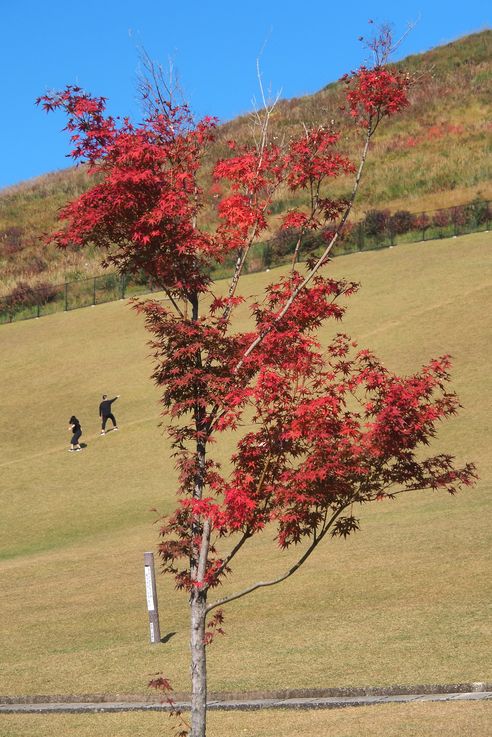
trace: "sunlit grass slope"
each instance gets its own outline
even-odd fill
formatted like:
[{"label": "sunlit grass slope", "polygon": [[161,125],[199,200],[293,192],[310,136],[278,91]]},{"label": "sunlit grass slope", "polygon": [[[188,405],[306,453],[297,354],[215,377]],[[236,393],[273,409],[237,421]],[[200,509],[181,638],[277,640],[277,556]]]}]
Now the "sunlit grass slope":
[{"label": "sunlit grass slope", "polygon": [[[1,327],[0,516],[1,565],[0,632],[0,694],[45,693],[143,692],[150,674],[163,670],[179,690],[188,688],[187,596],[174,592],[172,582],[160,576],[158,583],[162,636],[170,635],[166,644],[149,645],[143,576],[143,551],[156,549],[155,508],[164,513],[172,508],[175,477],[167,441],[159,428],[158,394],[148,378],[151,368],[142,321],[122,302]],[[226,636],[215,641],[209,652],[211,690],[405,683],[437,683],[490,679],[490,499],[492,469],[490,458],[490,364],[491,304],[490,234],[477,235],[338,258],[330,266],[334,274],[362,281],[361,293],[352,298],[345,322],[329,329],[346,332],[381,355],[390,368],[410,373],[430,357],[449,351],[454,357],[454,383],[463,403],[462,414],[444,426],[437,445],[479,465],[480,486],[456,497],[428,492],[361,510],[362,531],[346,541],[331,541],[289,582],[233,603],[226,613]],[[284,568],[268,532],[247,551],[226,588],[232,590]],[[101,392],[121,395],[114,408],[122,430],[100,438],[97,411]],[[73,412],[81,419],[87,449],[77,454],[68,453],[67,420]],[[243,292],[260,294],[273,273],[246,277]],[[245,324],[246,313],[241,314],[237,327]]]}]

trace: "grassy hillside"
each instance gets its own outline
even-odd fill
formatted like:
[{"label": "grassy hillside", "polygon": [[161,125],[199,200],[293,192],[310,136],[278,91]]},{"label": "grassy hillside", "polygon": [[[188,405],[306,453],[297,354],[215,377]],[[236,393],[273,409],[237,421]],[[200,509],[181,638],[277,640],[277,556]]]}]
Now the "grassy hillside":
[{"label": "grassy hillside", "polygon": [[[418,81],[411,93],[412,105],[406,112],[389,121],[380,131],[364,175],[363,185],[355,216],[360,218],[367,209],[377,207],[418,211],[464,204],[478,197],[492,199],[490,140],[492,60],[492,31],[483,31],[425,53],[409,57],[398,64],[416,75]],[[82,192],[89,184],[84,168],[53,173],[0,192],[0,294],[7,292],[21,279],[34,283],[47,282],[54,284],[100,273],[98,256],[89,249],[81,253],[59,253],[40,243],[39,237],[53,228],[59,207]],[[314,95],[279,102],[273,120],[273,125],[278,136],[288,137],[298,133],[301,124],[317,124],[334,119],[344,130],[342,147],[357,160],[359,145],[340,113],[342,85],[333,83]],[[249,117],[243,116],[221,127],[214,155],[230,155],[225,143],[231,136],[243,141],[250,136]],[[300,201],[280,190],[275,208],[279,214]],[[204,214],[204,222],[211,227],[215,221],[215,201],[211,195],[209,205]],[[346,194],[350,183],[339,181],[335,194]]]},{"label": "grassy hillside", "polygon": [[[492,30],[470,35],[422,54],[410,56],[395,65],[413,75],[416,81],[411,91],[409,108],[385,123],[378,133],[366,171],[358,207],[359,214],[369,207],[407,208],[416,211],[456,205],[471,199],[479,192],[484,197],[491,197],[491,169],[486,157],[490,150],[490,85],[492,78]],[[338,111],[344,86],[333,82],[315,95],[280,102],[276,111],[274,124],[279,134],[289,136],[302,122],[308,125],[334,119],[346,132],[343,141],[347,151],[355,157],[358,150],[354,134]],[[247,117],[242,117],[224,126],[225,137],[245,137],[247,129]]]},{"label": "grassy hillside", "polygon": [[[119,302],[1,327],[0,384],[3,388],[0,475],[1,598],[0,603],[0,694],[38,693],[143,692],[150,673],[163,670],[180,690],[188,687],[187,595],[175,593],[171,581],[159,576],[158,585],[162,634],[168,641],[156,647],[148,643],[142,553],[157,546],[154,507],[166,513],[172,506],[176,475],[168,459],[168,445],[158,429],[158,395],[147,378],[151,369],[141,320]],[[491,329],[490,234],[477,234],[439,242],[405,246],[336,259],[331,265],[334,275],[362,281],[361,293],[353,297],[343,329],[381,355],[390,368],[409,373],[431,356],[450,351],[454,356],[454,383],[464,407],[459,417],[444,426],[437,445],[479,465],[480,486],[456,497],[428,492],[362,510],[362,531],[346,541],[329,541],[298,575],[282,585],[234,602],[227,611],[226,632],[210,649],[210,688],[218,690],[404,683],[437,683],[490,680],[491,641],[486,609],[490,600],[490,493],[492,485],[489,409],[485,400],[492,380],[490,362],[484,352]],[[244,556],[226,588],[233,589],[283,568],[268,530]],[[99,438],[97,408],[101,392],[122,394],[114,408],[122,430]],[[74,412],[81,420],[87,447],[82,453],[68,454],[67,419]],[[246,277],[244,293],[262,293],[269,274]]]}]

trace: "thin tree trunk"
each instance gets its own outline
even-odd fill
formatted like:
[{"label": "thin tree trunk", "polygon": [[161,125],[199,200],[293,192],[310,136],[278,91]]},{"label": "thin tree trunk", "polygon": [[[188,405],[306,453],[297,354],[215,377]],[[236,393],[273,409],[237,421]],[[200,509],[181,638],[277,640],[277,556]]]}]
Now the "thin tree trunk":
[{"label": "thin tree trunk", "polygon": [[191,631],[190,636],[191,658],[192,693],[191,714],[191,730],[190,737],[206,737],[207,678],[206,669],[205,632],[206,598],[203,592],[196,590],[191,593],[190,605],[191,609]]},{"label": "thin tree trunk", "polygon": [[[205,627],[207,596],[205,591],[193,584],[202,584],[205,575],[210,531],[209,523],[205,523],[195,514],[192,524],[192,538],[190,568],[192,587],[190,596],[191,624],[190,640],[192,693],[191,708],[191,728],[190,737],[206,737],[207,683],[205,641]],[[203,494],[206,460],[206,444],[199,434],[203,432],[204,412],[198,401],[198,389],[196,389],[196,401],[194,413],[195,428],[197,433],[196,452],[197,465],[193,495],[194,499],[200,500]],[[192,307],[192,318],[194,322],[198,321],[199,304],[197,295],[193,294],[190,299]],[[197,351],[195,366],[200,370],[202,366],[201,352]],[[201,535],[203,543],[199,547],[195,541]]]}]

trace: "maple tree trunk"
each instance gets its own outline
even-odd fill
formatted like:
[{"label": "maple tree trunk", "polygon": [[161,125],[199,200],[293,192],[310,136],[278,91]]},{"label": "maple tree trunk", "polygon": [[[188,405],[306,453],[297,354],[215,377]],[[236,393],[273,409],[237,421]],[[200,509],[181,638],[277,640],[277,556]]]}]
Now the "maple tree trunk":
[{"label": "maple tree trunk", "polygon": [[190,636],[191,658],[192,691],[191,714],[191,728],[190,737],[205,737],[206,733],[207,682],[205,640],[205,620],[206,598],[202,591],[192,591],[190,603],[191,611],[191,631]]},{"label": "maple tree trunk", "polygon": [[[191,623],[190,641],[191,659],[192,695],[191,704],[191,726],[190,737],[206,737],[207,682],[205,640],[206,593],[198,588],[193,588],[190,595]],[[205,531],[202,521],[195,517],[192,524],[192,536],[202,535],[202,541],[201,548],[192,543],[192,554],[190,562],[190,570],[193,580],[201,582],[205,575],[208,547],[209,530]],[[196,444],[196,453],[197,467],[193,497],[201,500],[203,493],[206,456],[206,445],[200,437]],[[194,415],[195,428],[198,436],[203,430],[204,412],[198,401],[199,393],[197,388]],[[196,292],[190,299],[192,310],[192,321],[197,322],[199,309],[198,298]],[[198,370],[202,367],[201,351],[197,351],[195,363]]]}]

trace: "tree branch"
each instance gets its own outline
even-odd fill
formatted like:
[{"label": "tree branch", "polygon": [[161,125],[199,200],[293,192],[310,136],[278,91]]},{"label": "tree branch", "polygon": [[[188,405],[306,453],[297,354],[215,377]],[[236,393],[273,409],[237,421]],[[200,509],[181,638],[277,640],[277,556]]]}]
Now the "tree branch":
[{"label": "tree branch", "polygon": [[374,131],[368,126],[365,142],[359,166],[350,198],[344,214],[332,238],[322,254],[314,266],[301,283],[293,292],[281,310],[267,328],[259,334],[255,340],[250,345],[241,358],[234,370],[237,373],[243,364],[245,360],[250,354],[264,339],[274,328],[277,323],[281,320],[299,294],[307,285],[317,273],[326,260],[337,240],[342,229],[350,214],[359,186],[369,147],[370,140]]},{"label": "tree branch", "polygon": [[[278,101],[280,94],[278,94],[275,100],[269,105],[266,100],[263,87],[259,65],[259,60],[257,60],[257,73],[259,86],[262,98],[263,108],[263,119],[258,111],[255,111],[255,125],[260,128],[260,139],[256,144],[256,148],[259,156],[256,170],[258,176],[263,162],[263,156],[268,140],[268,132],[270,120],[272,114]],[[252,228],[251,234],[244,248],[239,251],[236,261],[235,270],[229,288],[228,294],[229,298],[233,296],[235,292],[241,276],[247,256],[257,236],[257,223]],[[262,211],[264,213],[278,185],[272,187]],[[229,304],[225,309],[223,315],[223,319],[227,319],[232,309]],[[252,197],[251,191],[249,196]]]},{"label": "tree branch", "polygon": [[345,504],[336,511],[318,537],[314,539],[310,546],[297,562],[292,566],[282,575],[269,581],[263,582],[258,582],[235,594],[227,596],[208,605],[206,609],[206,614],[218,607],[222,606],[249,594],[258,589],[275,585],[287,579],[297,571],[310,556],[315,549],[323,539],[334,522],[341,513],[349,504]]},{"label": "tree branch", "polygon": [[[216,579],[218,578],[245,543],[252,535],[251,531],[248,528],[243,534],[243,535],[236,545],[226,557],[215,574]],[[268,456],[256,488],[256,495],[260,492],[264,482],[268,469],[269,469],[272,457],[271,452]]]}]

